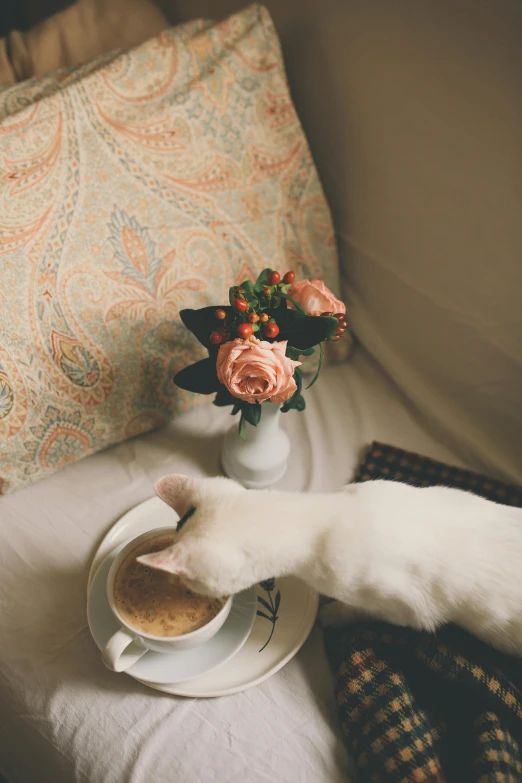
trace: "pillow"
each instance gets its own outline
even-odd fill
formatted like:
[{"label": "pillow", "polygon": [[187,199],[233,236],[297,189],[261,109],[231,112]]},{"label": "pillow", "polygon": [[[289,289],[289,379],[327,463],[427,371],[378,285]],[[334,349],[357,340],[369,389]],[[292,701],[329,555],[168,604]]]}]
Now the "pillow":
[{"label": "pillow", "polygon": [[7,85],[68,66],[73,66],[86,62],[115,49],[127,50],[158,34],[168,26],[167,19],[151,0],[78,0],[74,4],[31,28],[26,32],[14,30],[6,38],[0,39],[0,86]]},{"label": "pillow", "polygon": [[[5,493],[104,447],[150,429],[196,404],[193,396],[174,387],[172,375],[203,355],[200,347],[180,322],[178,310],[227,300],[229,286],[256,275],[267,264],[308,277],[322,277],[334,291],[339,291],[337,262],[330,214],[287,87],[278,40],[266,10],[254,5],[216,26],[198,22],[172,29],[76,80],[69,75],[63,88],[54,87],[38,101],[33,92],[24,109],[19,94],[12,111],[0,121],[0,215],[0,475]],[[9,89],[0,99],[9,102]]]}]

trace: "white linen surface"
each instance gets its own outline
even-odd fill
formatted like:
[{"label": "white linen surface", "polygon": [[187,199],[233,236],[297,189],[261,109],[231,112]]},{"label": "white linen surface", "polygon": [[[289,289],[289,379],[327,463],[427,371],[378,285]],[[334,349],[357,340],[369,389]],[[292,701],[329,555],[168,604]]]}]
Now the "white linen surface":
[{"label": "white linen surface", "polygon": [[[170,427],[112,448],[69,467],[39,483],[0,500],[0,771],[13,783],[155,783],[335,783],[349,779],[349,764],[337,726],[331,676],[323,649],[321,632],[316,628],[298,656],[272,679],[244,693],[213,700],[189,700],[156,693],[126,676],[107,671],[87,629],[85,595],[88,568],[98,543],[119,516],[153,494],[153,480],[172,470],[197,475],[217,474],[222,432],[233,423],[227,412],[210,404],[172,423]],[[282,418],[293,445],[292,463],[280,488],[318,491],[336,489],[349,480],[363,446],[375,438],[459,465],[464,463],[430,435],[394,386],[361,349],[349,364],[325,369],[320,381],[307,394],[307,410],[303,415],[292,412]]]}]

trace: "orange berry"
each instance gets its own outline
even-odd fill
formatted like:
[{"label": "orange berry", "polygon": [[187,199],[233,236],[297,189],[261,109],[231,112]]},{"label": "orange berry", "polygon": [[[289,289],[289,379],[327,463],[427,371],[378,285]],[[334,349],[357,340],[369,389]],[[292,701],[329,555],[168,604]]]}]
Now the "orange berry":
[{"label": "orange berry", "polygon": [[268,281],[271,286],[273,286],[278,285],[281,279],[280,273],[276,271],[271,271],[268,276]]},{"label": "orange berry", "polygon": [[253,332],[252,324],[248,323],[241,323],[237,328],[237,332],[239,336],[244,339],[248,339]]},{"label": "orange berry", "polygon": [[214,344],[219,344],[223,342],[223,334],[219,332],[215,331],[213,331],[210,335],[210,341]]},{"label": "orange berry", "polygon": [[273,322],[269,322],[266,326],[264,330],[265,334],[268,338],[274,338],[278,335],[280,330],[277,324]]},{"label": "orange berry", "polygon": [[250,323],[257,323],[260,319],[256,312],[253,312],[248,315],[248,319]]},{"label": "orange berry", "polygon": [[261,322],[265,323],[269,321],[269,317],[268,313],[264,312],[266,313],[262,313],[260,317]]},{"label": "orange berry", "polygon": [[221,309],[217,309],[215,313],[215,317],[219,320],[225,320],[226,316],[226,314],[225,310],[220,308]]},{"label": "orange berry", "polygon": [[248,304],[247,300],[238,298],[236,298],[233,302],[233,306],[236,311],[241,313],[245,312],[248,308]]},{"label": "orange berry", "polygon": [[262,289],[262,293],[266,296],[271,296],[272,292],[270,287],[266,287],[266,286]]},{"label": "orange berry", "polygon": [[287,271],[289,272],[286,272],[283,278],[283,282],[286,284],[292,284],[295,280],[295,272],[291,271]]}]

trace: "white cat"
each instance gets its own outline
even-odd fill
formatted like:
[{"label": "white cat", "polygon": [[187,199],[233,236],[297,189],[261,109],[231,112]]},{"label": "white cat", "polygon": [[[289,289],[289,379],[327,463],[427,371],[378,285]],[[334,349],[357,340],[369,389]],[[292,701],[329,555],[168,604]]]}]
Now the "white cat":
[{"label": "white cat", "polygon": [[180,515],[182,524],[177,543],[164,551],[139,558],[140,562],[180,575],[188,587],[199,593],[220,596],[233,594],[267,578],[295,574],[324,594],[338,600],[323,608],[323,625],[341,625],[360,611],[389,622],[431,631],[448,622],[456,623],[494,646],[513,653],[522,654],[522,509],[499,505],[463,491],[441,487],[417,488],[391,481],[373,481],[349,485],[339,492],[327,494],[306,494],[245,490],[231,480],[219,478],[198,480],[181,475],[170,475],[156,482],[156,493]]}]

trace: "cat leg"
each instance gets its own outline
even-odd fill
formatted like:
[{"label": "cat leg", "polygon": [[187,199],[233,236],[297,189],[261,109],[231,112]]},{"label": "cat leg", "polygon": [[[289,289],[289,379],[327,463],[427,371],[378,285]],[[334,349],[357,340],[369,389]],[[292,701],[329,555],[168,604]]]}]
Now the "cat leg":
[{"label": "cat leg", "polygon": [[318,621],[321,628],[328,628],[341,627],[361,620],[367,618],[363,611],[340,601],[335,600],[324,605],[320,610],[318,616]]}]

